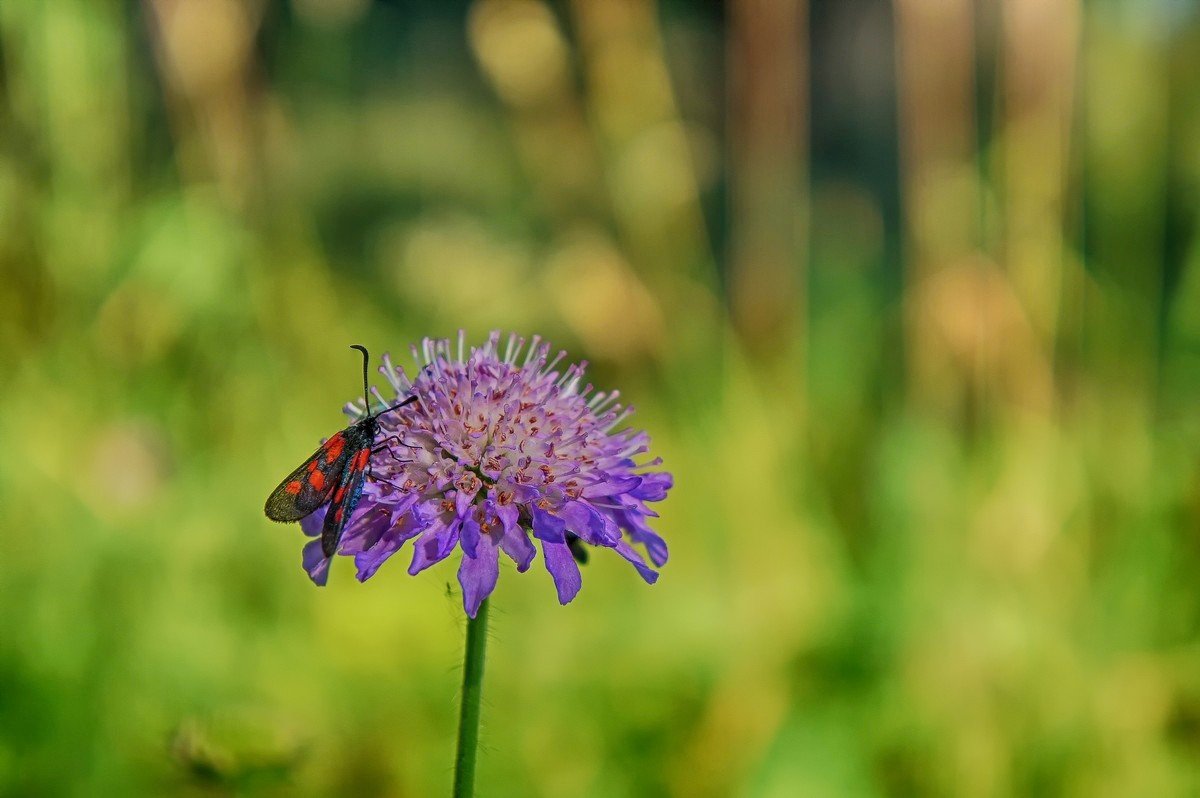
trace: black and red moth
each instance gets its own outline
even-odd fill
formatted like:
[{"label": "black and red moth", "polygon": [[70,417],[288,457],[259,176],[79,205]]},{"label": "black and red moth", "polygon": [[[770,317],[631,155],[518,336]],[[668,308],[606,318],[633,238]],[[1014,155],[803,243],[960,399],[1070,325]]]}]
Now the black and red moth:
[{"label": "black and red moth", "polygon": [[375,414],[369,413],[368,373],[369,353],[363,346],[353,344],[350,348],[362,351],[364,394],[368,415],[329,438],[303,463],[280,483],[265,502],[265,514],[271,520],[281,522],[296,522],[329,503],[324,521],[321,538],[322,550],[326,557],[332,557],[360,498],[379,426],[377,420],[380,415],[405,406],[417,400],[414,395]]}]

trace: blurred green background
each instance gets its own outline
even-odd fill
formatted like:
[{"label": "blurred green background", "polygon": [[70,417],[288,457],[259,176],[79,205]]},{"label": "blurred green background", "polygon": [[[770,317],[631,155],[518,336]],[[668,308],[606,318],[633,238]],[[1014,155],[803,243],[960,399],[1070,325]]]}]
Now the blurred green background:
[{"label": "blurred green background", "polygon": [[593,556],[580,598],[561,609],[544,569],[503,573],[494,603],[478,791],[484,796],[1163,796],[1200,794],[1200,16],[1190,0],[663,0],[392,0],[3,0],[0,4],[0,784],[0,795],[441,795],[449,790],[463,623],[453,562],[410,579],[404,554],[365,586],[339,561],[327,590],[313,589],[300,568],[300,531],[266,522],[261,503],[280,477],[344,420],[338,408],[358,392],[357,342],[402,356],[421,336],[536,331],[591,362],[599,387],[620,387],[678,480],[658,522],[673,556],[653,589],[616,557]]}]

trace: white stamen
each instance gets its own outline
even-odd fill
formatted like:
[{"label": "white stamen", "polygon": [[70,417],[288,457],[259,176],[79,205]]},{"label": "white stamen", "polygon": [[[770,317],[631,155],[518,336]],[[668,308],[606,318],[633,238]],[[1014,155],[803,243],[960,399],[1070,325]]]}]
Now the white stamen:
[{"label": "white stamen", "polygon": [[566,354],[566,350],[560,350],[554,359],[543,367],[541,370],[541,374],[548,374]]},{"label": "white stamen", "polygon": [[593,412],[598,415],[606,408],[613,403],[620,397],[620,390],[614,390],[609,395],[599,394],[594,399],[598,399],[602,396],[606,397],[601,401],[597,401],[592,407]]},{"label": "white stamen", "polygon": [[567,369],[559,380],[557,384],[561,386],[565,385],[573,376],[576,381],[583,374],[588,361],[581,361],[577,364],[574,364]]},{"label": "white stamen", "polygon": [[581,433],[558,443],[558,447],[565,447],[573,445],[580,442],[584,442],[588,436],[587,432]]},{"label": "white stamen", "polygon": [[604,429],[605,433],[609,432],[633,413],[633,408],[632,406],[624,408],[616,417],[615,420]]},{"label": "white stamen", "polygon": [[638,444],[629,446],[618,453],[617,457],[621,459],[629,457],[635,454],[643,453],[648,451],[647,443],[643,442]]},{"label": "white stamen", "polygon": [[538,345],[541,339],[540,335],[532,335],[532,337],[527,355],[522,365],[527,366],[537,353]]},{"label": "white stamen", "polygon": [[381,373],[398,394],[401,390],[401,385],[398,378],[395,365],[392,361],[389,353],[384,353],[379,370]]}]

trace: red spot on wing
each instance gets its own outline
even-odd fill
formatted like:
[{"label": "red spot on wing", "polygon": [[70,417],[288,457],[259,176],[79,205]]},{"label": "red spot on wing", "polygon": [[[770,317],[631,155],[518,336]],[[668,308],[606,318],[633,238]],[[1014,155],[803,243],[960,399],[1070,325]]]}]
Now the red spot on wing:
[{"label": "red spot on wing", "polygon": [[341,433],[337,433],[328,440],[325,445],[325,456],[327,464],[332,462],[338,458],[343,450],[345,441]]},{"label": "red spot on wing", "polygon": [[342,500],[346,492],[346,488],[344,484],[337,489],[337,490],[333,499],[333,503],[340,503]]},{"label": "red spot on wing", "polygon": [[362,449],[357,453],[353,462],[353,467],[356,469],[362,469],[366,467],[370,456],[370,448],[368,447]]},{"label": "red spot on wing", "polygon": [[310,473],[316,470],[318,466],[318,460],[315,458],[308,463],[307,469]]},{"label": "red spot on wing", "polygon": [[344,509],[341,505],[335,510],[335,521],[340,523],[343,517],[343,513]]},{"label": "red spot on wing", "polygon": [[323,489],[325,484],[325,477],[324,473],[318,470],[314,470],[309,474],[308,481],[318,491]]},{"label": "red spot on wing", "polygon": [[303,487],[299,481],[293,480],[285,485],[285,492],[291,495],[298,495]]}]

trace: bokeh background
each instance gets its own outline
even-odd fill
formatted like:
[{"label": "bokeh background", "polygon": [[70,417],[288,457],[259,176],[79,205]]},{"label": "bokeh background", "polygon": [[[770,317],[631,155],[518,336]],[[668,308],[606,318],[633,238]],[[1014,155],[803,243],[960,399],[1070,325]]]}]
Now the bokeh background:
[{"label": "bokeh background", "polygon": [[561,609],[544,569],[503,573],[494,601],[479,787],[482,796],[1164,796],[1200,794],[1200,16],[1191,0],[662,0],[289,0],[3,0],[0,20],[0,795],[442,795],[449,790],[463,622],[452,562],[412,579],[398,561],[363,586],[337,566],[328,589],[314,589],[300,569],[301,533],[262,518],[264,496],[342,417],[338,408],[358,392],[357,342],[402,356],[421,336],[536,331],[590,362],[599,387],[620,387],[678,480],[659,521],[673,556],[653,589],[616,557],[593,556],[580,598]]}]

